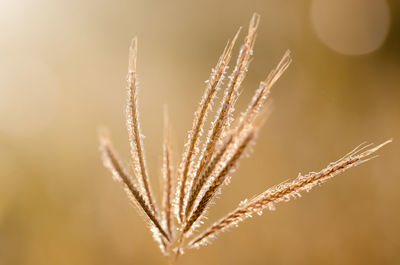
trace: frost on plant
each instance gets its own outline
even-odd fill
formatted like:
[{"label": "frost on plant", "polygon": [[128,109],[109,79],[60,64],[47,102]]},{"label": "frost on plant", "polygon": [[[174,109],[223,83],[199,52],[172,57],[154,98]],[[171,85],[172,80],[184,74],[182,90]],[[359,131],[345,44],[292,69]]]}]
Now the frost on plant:
[{"label": "frost on plant", "polygon": [[[136,69],[137,53],[137,38],[133,39],[130,49],[127,92],[128,96],[126,111],[126,120],[130,144],[132,172],[128,171],[120,160],[107,135],[103,133],[100,136],[100,147],[105,167],[111,171],[114,179],[122,183],[127,194],[147,223],[163,254],[167,256],[170,264],[174,264],[185,249],[197,248],[207,244],[219,234],[247,219],[255,214],[261,215],[265,209],[275,210],[275,205],[281,202],[300,197],[303,191],[307,191],[350,168],[372,159],[371,155],[391,140],[375,147],[368,145],[361,145],[342,158],[330,164],[319,172],[311,172],[268,189],[250,200],[243,200],[238,207],[203,231],[197,232],[216,195],[220,194],[224,185],[228,185],[231,177],[239,165],[240,159],[250,152],[251,145],[255,143],[258,133],[268,115],[266,103],[272,87],[291,63],[290,51],[286,52],[278,64],[259,85],[245,111],[234,121],[234,107],[240,93],[239,89],[246,75],[252,57],[256,33],[260,18],[258,14],[254,14],[230,75],[228,71],[233,49],[241,30],[241,28],[227,44],[215,66],[212,70],[199,105],[195,112],[193,121],[178,168],[174,168],[170,134],[170,124],[165,110],[164,124],[163,159],[162,171],[163,190],[161,207],[159,208],[150,187],[149,176],[146,164],[139,118],[137,95],[137,73]],[[220,93],[221,101],[203,142],[201,137],[205,130],[205,126],[209,111]],[[223,81],[227,74],[229,80],[225,87]]]}]

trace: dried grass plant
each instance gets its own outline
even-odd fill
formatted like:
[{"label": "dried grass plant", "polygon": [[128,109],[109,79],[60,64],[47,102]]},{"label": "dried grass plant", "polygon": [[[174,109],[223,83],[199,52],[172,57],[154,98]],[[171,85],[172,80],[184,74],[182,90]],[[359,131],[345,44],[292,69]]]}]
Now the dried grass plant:
[{"label": "dried grass plant", "polygon": [[259,131],[267,117],[266,104],[271,88],[291,63],[290,51],[286,52],[277,66],[260,85],[246,109],[235,122],[233,117],[234,107],[240,93],[240,86],[246,75],[252,56],[256,33],[260,17],[254,14],[234,67],[230,75],[218,110],[203,143],[201,141],[207,117],[216,96],[224,85],[223,81],[227,72],[233,49],[241,29],[226,46],[215,67],[211,72],[203,96],[195,113],[192,127],[187,140],[179,167],[175,171],[171,146],[170,127],[166,111],[164,119],[163,165],[162,169],[163,189],[161,209],[158,207],[150,187],[144,154],[137,102],[137,75],[136,71],[137,49],[137,38],[133,39],[130,49],[128,81],[128,97],[126,115],[132,160],[133,175],[124,167],[106,134],[100,134],[100,146],[104,164],[112,173],[115,179],[122,183],[128,195],[148,224],[163,254],[168,257],[169,264],[175,264],[178,257],[187,249],[198,248],[209,243],[220,233],[240,223],[256,213],[261,214],[265,209],[274,210],[277,203],[299,197],[303,191],[307,191],[346,170],[374,158],[371,155],[391,140],[377,146],[362,144],[346,155],[318,172],[312,172],[270,188],[249,200],[242,201],[237,208],[201,232],[195,233],[213,200],[224,185],[228,184],[231,176],[235,171],[240,160],[255,141]]}]

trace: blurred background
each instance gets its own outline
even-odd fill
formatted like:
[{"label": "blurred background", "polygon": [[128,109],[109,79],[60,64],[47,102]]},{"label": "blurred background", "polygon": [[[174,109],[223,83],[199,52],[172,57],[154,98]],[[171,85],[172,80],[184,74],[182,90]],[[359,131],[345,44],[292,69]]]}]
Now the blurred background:
[{"label": "blurred background", "polygon": [[277,211],[265,213],[220,236],[211,246],[186,253],[178,264],[400,264],[400,177],[399,159],[400,151],[400,1],[371,0],[247,1],[168,1],[100,1],[0,0],[0,265],[166,264],[142,219],[131,206],[119,184],[113,182],[110,173],[103,168],[98,150],[97,130],[100,125],[109,128],[116,147],[128,163],[129,153],[124,119],[127,54],[131,38],[137,34],[139,41],[138,69],[140,81],[139,100],[147,159],[154,190],[159,191],[163,103],[168,105],[173,128],[174,147],[177,161],[210,70],[215,64],[226,43],[241,25],[247,27],[253,11],[262,15],[255,49],[255,58],[251,65],[237,109],[242,112],[259,83],[277,63],[287,48],[291,50],[294,61],[272,91],[274,110],[261,134],[250,159],[245,159],[208,216],[211,223],[235,207],[240,201],[283,181],[297,176],[299,172],[317,171],[365,141],[379,143],[393,137],[395,142],[378,152],[380,157],[347,172],[298,200],[278,205]]}]

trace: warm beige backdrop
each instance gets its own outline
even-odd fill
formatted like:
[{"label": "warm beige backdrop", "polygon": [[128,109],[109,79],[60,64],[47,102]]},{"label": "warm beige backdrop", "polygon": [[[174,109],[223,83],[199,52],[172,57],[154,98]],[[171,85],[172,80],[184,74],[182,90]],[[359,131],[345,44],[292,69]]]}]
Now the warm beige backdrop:
[{"label": "warm beige backdrop", "polygon": [[400,6],[397,1],[371,0],[334,1],[336,5],[323,0],[303,1],[235,1],[100,1],[0,0],[0,265],[85,265],[166,264],[143,222],[131,206],[121,188],[101,165],[96,134],[98,126],[105,125],[110,129],[116,146],[128,161],[128,147],[124,121],[125,85],[128,46],[133,35],[139,36],[140,110],[146,150],[153,186],[158,188],[161,158],[162,105],[168,103],[173,127],[174,148],[180,152],[207,77],[227,41],[241,25],[246,27],[253,11],[263,16],[255,48],[255,54],[238,108],[242,110],[260,81],[278,61],[286,49],[291,49],[294,61],[273,91],[274,112],[263,130],[251,159],[245,159],[209,216],[211,222],[236,206],[239,201],[298,174],[318,170],[364,141],[379,143],[393,136],[395,142],[380,152],[380,157],[346,173],[298,200],[279,205],[276,212],[268,212],[223,235],[212,245],[197,251],[189,251],[178,264],[215,264],[222,265],[245,264],[400,264],[400,192],[399,148],[400,134]]}]

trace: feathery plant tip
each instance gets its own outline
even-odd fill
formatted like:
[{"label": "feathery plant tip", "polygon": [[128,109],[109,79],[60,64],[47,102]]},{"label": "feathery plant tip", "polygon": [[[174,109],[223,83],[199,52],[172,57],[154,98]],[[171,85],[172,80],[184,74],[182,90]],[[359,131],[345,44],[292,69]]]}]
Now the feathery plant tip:
[{"label": "feathery plant tip", "polygon": [[[174,169],[173,155],[170,132],[170,126],[166,109],[164,109],[164,137],[162,151],[163,160],[162,167],[162,201],[160,210],[151,190],[146,163],[138,112],[136,67],[137,63],[137,38],[133,39],[129,51],[129,65],[127,81],[127,92],[126,121],[129,138],[133,172],[128,171],[119,158],[106,133],[100,133],[100,147],[105,167],[109,169],[116,180],[122,183],[128,195],[149,226],[163,254],[167,256],[170,264],[174,264],[185,249],[198,248],[209,243],[220,233],[240,223],[256,213],[261,214],[265,209],[274,210],[277,203],[299,197],[303,191],[307,191],[350,168],[374,158],[372,154],[392,140],[389,140],[375,147],[363,144],[335,162],[331,163],[318,172],[310,172],[266,190],[252,199],[242,201],[237,208],[198,234],[195,233],[215,197],[229,181],[239,164],[240,159],[249,152],[249,148],[255,141],[259,131],[267,117],[268,110],[266,104],[271,88],[291,63],[290,51],[286,52],[276,67],[259,86],[245,111],[240,114],[235,123],[233,115],[235,104],[240,94],[239,90],[248,70],[252,58],[256,33],[260,18],[259,14],[254,14],[236,60],[234,68],[228,76],[229,80],[224,88],[223,81],[228,71],[233,49],[241,30],[229,41],[207,80],[203,96],[195,113],[193,122],[178,168]],[[203,143],[201,143],[208,114],[217,96],[223,88],[223,95],[218,109]]]}]

